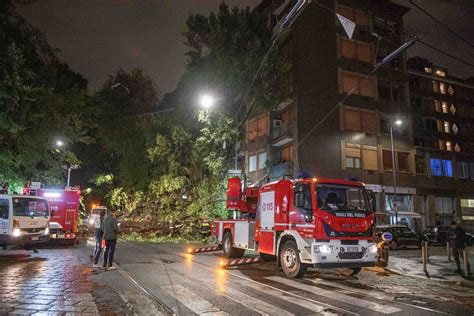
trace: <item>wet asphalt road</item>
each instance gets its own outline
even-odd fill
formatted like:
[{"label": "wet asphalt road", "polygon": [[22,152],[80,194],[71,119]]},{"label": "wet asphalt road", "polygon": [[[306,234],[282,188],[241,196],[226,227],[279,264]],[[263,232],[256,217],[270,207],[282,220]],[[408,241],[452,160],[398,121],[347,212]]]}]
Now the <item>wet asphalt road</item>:
[{"label": "wet asphalt road", "polygon": [[[190,255],[186,253],[187,245],[155,244],[131,242],[118,242],[116,260],[120,269],[112,271],[91,268],[88,256],[90,251],[85,244],[71,248],[41,249],[36,253],[21,251],[0,251],[1,296],[0,314],[12,313],[37,314],[133,314],[150,315],[154,314],[201,315],[381,315],[428,315],[441,314],[474,315],[474,289],[452,283],[397,275],[365,270],[355,277],[345,277],[335,270],[313,270],[301,279],[288,279],[280,272],[275,271],[273,262],[223,270],[218,267],[221,259],[217,253]],[[418,255],[415,250],[401,251],[402,255]]]}]

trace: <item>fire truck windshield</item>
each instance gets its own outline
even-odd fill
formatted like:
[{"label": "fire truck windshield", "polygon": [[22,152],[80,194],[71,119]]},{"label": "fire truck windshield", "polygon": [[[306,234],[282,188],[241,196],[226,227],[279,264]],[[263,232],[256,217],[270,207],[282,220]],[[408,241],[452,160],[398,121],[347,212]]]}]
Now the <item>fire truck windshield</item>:
[{"label": "fire truck windshield", "polygon": [[[327,184],[322,184],[318,183],[316,186],[317,203],[319,209],[328,211],[332,213],[338,213],[338,214],[346,212],[366,213],[371,211],[371,209],[366,190],[362,187]],[[365,217],[365,213],[360,215]]]},{"label": "fire truck windshield", "polygon": [[43,216],[47,217],[49,214],[48,206],[46,200],[24,197],[14,197],[13,200],[13,216],[25,216],[36,217]]}]

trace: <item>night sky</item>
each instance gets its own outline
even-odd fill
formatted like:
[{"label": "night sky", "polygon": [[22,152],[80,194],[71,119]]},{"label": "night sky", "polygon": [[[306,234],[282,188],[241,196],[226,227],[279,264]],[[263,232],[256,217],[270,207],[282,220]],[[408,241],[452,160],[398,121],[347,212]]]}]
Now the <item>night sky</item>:
[{"label": "night sky", "polygon": [[[154,80],[159,91],[163,94],[174,89],[184,69],[186,47],[182,44],[183,40],[181,34],[185,29],[185,22],[189,13],[207,13],[212,10],[216,10],[221,1],[215,0],[81,0],[40,0],[28,5],[16,5],[19,11],[29,23],[37,27],[45,33],[50,45],[61,50],[60,57],[73,68],[89,80],[91,89],[95,89],[120,67],[127,69],[139,66]],[[415,8],[405,15],[405,29],[407,33],[416,33],[436,29],[423,40],[458,57],[474,64],[474,48],[457,39]],[[446,1],[438,0],[417,0],[418,4],[445,23],[474,45],[474,2],[467,0]],[[411,55],[420,55],[448,68],[451,74],[462,78],[474,76],[474,69],[417,44],[409,51]],[[225,1],[232,6],[255,6],[260,0]],[[412,7],[407,1],[398,0],[397,3]],[[464,6],[453,2],[469,4]]]}]

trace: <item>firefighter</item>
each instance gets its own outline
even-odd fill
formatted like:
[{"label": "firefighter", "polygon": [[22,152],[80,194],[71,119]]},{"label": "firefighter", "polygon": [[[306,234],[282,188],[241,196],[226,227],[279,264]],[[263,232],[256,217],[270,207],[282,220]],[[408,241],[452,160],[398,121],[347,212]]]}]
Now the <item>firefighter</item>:
[{"label": "firefighter", "polygon": [[205,217],[204,219],[203,217],[200,228],[200,233],[203,240],[205,240],[209,237],[211,233],[211,229],[209,221],[207,217]]}]

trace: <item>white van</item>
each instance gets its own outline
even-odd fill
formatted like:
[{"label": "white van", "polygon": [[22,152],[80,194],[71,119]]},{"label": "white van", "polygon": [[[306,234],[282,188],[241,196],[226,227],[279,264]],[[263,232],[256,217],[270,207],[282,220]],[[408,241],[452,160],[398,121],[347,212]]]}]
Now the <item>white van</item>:
[{"label": "white van", "polygon": [[46,242],[50,239],[49,226],[50,216],[47,199],[33,196],[11,195],[0,195],[0,245],[4,247],[11,245],[27,245]]},{"label": "white van", "polygon": [[91,211],[88,222],[90,227],[93,228],[97,226],[96,224],[99,220],[100,222],[100,214],[103,210],[105,212],[106,216],[108,215],[108,211],[106,207],[104,206],[100,206],[98,207],[93,207],[91,210]]}]

